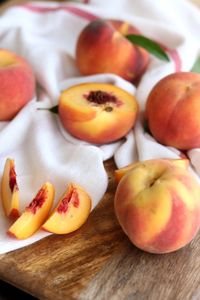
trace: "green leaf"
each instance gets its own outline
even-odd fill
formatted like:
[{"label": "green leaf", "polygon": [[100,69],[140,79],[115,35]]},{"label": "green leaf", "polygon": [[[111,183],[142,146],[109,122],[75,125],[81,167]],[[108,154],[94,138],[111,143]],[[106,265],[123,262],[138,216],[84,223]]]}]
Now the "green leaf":
[{"label": "green leaf", "polygon": [[169,62],[170,60],[168,56],[164,50],[162,49],[160,45],[150,39],[140,35],[128,34],[130,35],[126,35],[126,38],[131,42],[134,44],[139,46],[147,50],[147,51],[155,56],[160,59],[164,61],[168,61]]},{"label": "green leaf", "polygon": [[200,73],[200,57],[198,57],[198,58],[194,64],[191,70],[191,72],[198,73]]},{"label": "green leaf", "polygon": [[54,106],[50,108],[37,108],[37,110],[47,110],[53,113],[58,114],[58,105],[57,105],[55,106]]}]

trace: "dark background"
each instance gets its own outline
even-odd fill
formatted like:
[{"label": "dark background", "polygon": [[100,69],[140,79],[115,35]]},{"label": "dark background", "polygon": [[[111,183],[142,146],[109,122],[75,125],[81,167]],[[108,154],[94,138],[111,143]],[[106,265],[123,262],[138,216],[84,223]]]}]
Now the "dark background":
[{"label": "dark background", "polygon": [[18,289],[0,280],[0,300],[31,300],[35,300],[38,298],[33,297]]}]

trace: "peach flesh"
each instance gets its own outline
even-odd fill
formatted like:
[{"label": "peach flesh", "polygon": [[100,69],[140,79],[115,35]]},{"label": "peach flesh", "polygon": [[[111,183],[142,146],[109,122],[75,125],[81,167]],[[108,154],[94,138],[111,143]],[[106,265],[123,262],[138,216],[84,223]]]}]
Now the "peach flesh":
[{"label": "peach flesh", "polygon": [[57,234],[65,234],[70,233],[76,230],[82,226],[86,221],[89,215],[91,208],[91,198],[83,188],[76,184],[70,183],[65,193],[61,197],[57,205],[54,210],[50,216],[42,226],[45,231],[51,232]]},{"label": "peach flesh", "polygon": [[4,168],[3,175],[1,181],[1,193],[2,203],[6,216],[10,218],[15,219],[20,216],[19,215],[19,189],[18,187],[15,169],[15,164],[13,159],[7,159]]},{"label": "peach flesh", "polygon": [[72,203],[73,206],[77,208],[79,207],[79,199],[77,191],[75,189],[71,189],[69,193],[65,195],[65,196],[62,200],[57,209],[57,212],[60,213],[66,213],[69,207],[69,203]]},{"label": "peach flesh", "polygon": [[26,211],[28,211],[34,214],[36,214],[37,210],[41,208],[44,204],[47,197],[47,190],[43,188],[42,188],[37,194],[35,198],[34,198],[26,209]]},{"label": "peach flesh", "polygon": [[120,88],[110,84],[92,83],[84,83],[86,84],[75,85],[62,92],[59,102],[59,113],[60,119],[65,129],[74,136],[85,141],[97,144],[102,144],[111,142],[121,138],[128,133],[129,130],[134,126],[138,109],[138,105],[135,97]]},{"label": "peach flesh", "polygon": [[54,189],[53,185],[48,182],[46,182],[40,189],[35,197],[31,202],[25,209],[21,216],[12,224],[7,233],[9,236],[14,237],[18,239],[25,239],[33,235],[41,226],[45,221],[48,215],[53,203],[54,195]]},{"label": "peach flesh", "polygon": [[11,169],[10,167],[9,180],[9,184],[11,192],[13,192],[15,187],[16,187],[17,190],[19,190],[17,183],[16,174],[14,165],[12,165]]}]

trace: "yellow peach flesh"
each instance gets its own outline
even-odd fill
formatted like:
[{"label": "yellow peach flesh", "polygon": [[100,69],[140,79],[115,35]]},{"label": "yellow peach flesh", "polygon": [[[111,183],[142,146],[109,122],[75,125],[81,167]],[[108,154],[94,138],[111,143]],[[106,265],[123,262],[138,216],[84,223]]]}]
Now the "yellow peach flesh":
[{"label": "yellow peach flesh", "polygon": [[19,215],[19,190],[17,184],[16,177],[14,160],[12,159],[7,159],[5,164],[2,178],[1,183],[1,195],[3,207],[5,212],[6,216],[13,218],[17,218]]},{"label": "yellow peach flesh", "polygon": [[[43,224],[42,228],[47,231],[58,234],[66,234],[74,231],[81,227],[84,224],[88,217],[91,209],[91,200],[88,194],[77,184],[71,183],[68,187],[66,192],[62,196],[53,212],[46,222]],[[77,201],[74,205],[73,201]],[[74,194],[75,191],[75,196]]]},{"label": "yellow peach flesh", "polygon": [[[138,108],[137,102],[134,96],[119,88],[110,84],[89,83],[77,85],[62,93],[59,104],[59,113],[61,121],[65,129],[74,136],[80,139],[90,142],[99,144],[106,143],[116,140],[124,136],[131,128],[134,124],[136,119]],[[95,94],[97,99],[91,101],[89,97]]]},{"label": "yellow peach flesh", "polygon": [[[12,237],[14,237],[18,239],[25,239],[31,236],[39,229],[46,219],[52,206],[54,197],[54,188],[52,184],[47,182],[43,185],[34,199],[21,215],[11,226],[8,231],[8,235]],[[38,202],[41,201],[41,203]]]}]

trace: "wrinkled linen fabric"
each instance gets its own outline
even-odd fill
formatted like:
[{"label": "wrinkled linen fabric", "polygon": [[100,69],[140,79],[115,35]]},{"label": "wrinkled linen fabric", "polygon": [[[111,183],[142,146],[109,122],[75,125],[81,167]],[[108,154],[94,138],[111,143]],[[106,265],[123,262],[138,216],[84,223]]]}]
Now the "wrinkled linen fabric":
[{"label": "wrinkled linen fabric", "polygon": [[[198,38],[200,30],[200,14],[198,10],[185,0],[172,0],[156,2],[152,0],[109,0],[90,0],[87,4],[68,2],[64,3],[44,2],[33,2],[9,8],[0,18],[0,47],[9,49],[26,58],[33,68],[37,82],[37,90],[36,97],[25,106],[11,122],[0,122],[0,173],[2,174],[6,158],[10,157],[15,159],[18,183],[20,190],[20,210],[22,211],[35,195],[44,182],[49,181],[55,186],[56,193],[55,198],[56,202],[65,189],[69,182],[75,182],[83,186],[90,195],[93,201],[92,205],[93,209],[102,198],[107,188],[108,180],[103,162],[113,156],[117,167],[122,167],[134,161],[155,158],[177,158],[182,157],[182,153],[173,148],[164,146],[160,144],[143,129],[143,114],[148,94],[156,82],[168,74],[179,71],[189,71],[200,53],[200,43]],[[58,116],[47,111],[37,110],[37,108],[51,107],[57,104],[61,90],[83,82],[107,82],[120,87],[136,96],[140,107],[140,111],[136,125],[123,139],[106,145],[97,146],[79,140],[73,137],[64,130],[59,120]],[[84,77],[79,74],[75,61],[75,51],[76,43],[79,33],[87,23],[98,18],[114,18],[128,21],[138,28],[144,35],[157,41],[165,47],[171,59],[168,63],[159,60],[152,56],[148,68],[136,89],[132,84],[113,74],[102,74]],[[0,207],[0,254],[29,245],[49,235],[47,232],[39,231],[28,239],[20,241],[7,237],[6,232],[11,223],[4,215],[2,207]],[[187,152],[195,171],[200,174],[200,149],[193,149]]]}]

